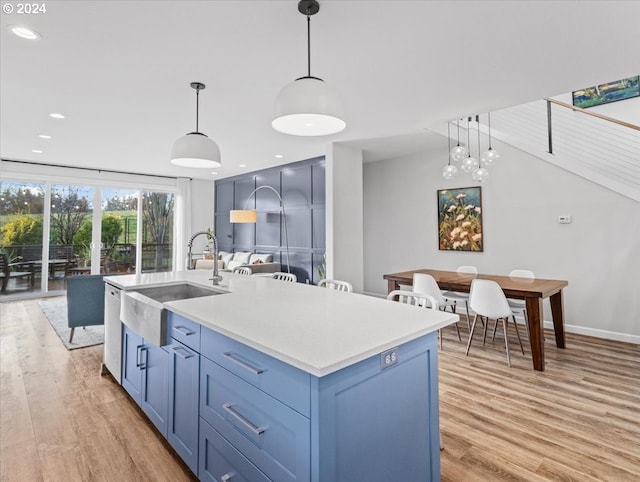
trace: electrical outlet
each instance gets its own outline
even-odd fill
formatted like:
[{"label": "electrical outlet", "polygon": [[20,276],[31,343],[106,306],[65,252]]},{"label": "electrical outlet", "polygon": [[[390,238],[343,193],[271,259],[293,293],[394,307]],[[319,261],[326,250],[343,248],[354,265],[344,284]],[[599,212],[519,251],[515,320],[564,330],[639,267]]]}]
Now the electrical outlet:
[{"label": "electrical outlet", "polygon": [[383,352],[380,355],[380,366],[381,370],[389,367],[396,364],[398,362],[397,347],[396,347]]}]

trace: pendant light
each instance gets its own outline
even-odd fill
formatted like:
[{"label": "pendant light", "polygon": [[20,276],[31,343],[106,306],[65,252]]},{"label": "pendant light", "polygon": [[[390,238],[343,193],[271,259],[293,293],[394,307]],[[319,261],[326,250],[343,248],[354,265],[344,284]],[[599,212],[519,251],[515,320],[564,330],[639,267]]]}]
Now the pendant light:
[{"label": "pendant light", "polygon": [[448,129],[448,148],[449,156],[448,163],[443,169],[442,174],[444,179],[449,180],[454,179],[457,175],[458,171],[457,167],[451,164],[451,147],[450,128],[450,124],[448,121],[447,125]]},{"label": "pendant light", "polygon": [[199,126],[198,122],[199,118],[199,92],[206,88],[205,84],[198,82],[193,82],[189,85],[196,90],[196,128],[195,132],[191,132],[176,140],[172,148],[170,161],[173,164],[184,167],[199,168],[212,168],[221,166],[220,157],[220,151],[216,143],[204,134],[198,131]]},{"label": "pendant light", "polygon": [[450,151],[450,155],[451,159],[455,162],[461,162],[467,158],[468,152],[465,147],[460,145],[460,131],[459,120],[456,121],[457,127],[457,145]]},{"label": "pendant light", "polygon": [[488,113],[488,130],[489,146],[488,150],[483,153],[481,157],[482,162],[486,165],[491,165],[501,157],[496,151],[492,149],[491,142],[491,115],[492,114]]},{"label": "pendant light", "polygon": [[468,153],[468,157],[462,161],[461,166],[462,171],[470,173],[477,169],[479,164],[477,160],[471,156],[470,147],[469,134],[470,126],[469,126],[471,118],[469,117],[467,120],[467,139]]},{"label": "pendant light", "polygon": [[[486,180],[489,175],[489,171],[483,166],[483,162],[481,159],[477,168],[473,170],[471,176],[474,181],[478,182],[482,182]],[[480,135],[480,131],[479,116],[476,115],[476,121],[478,125],[477,134],[478,132],[478,151],[479,159],[481,154]]]},{"label": "pendant light", "polygon": [[347,126],[342,117],[342,105],[337,93],[320,78],[311,75],[310,34],[310,17],[318,13],[320,6],[316,0],[299,0],[298,5],[298,11],[307,17],[307,54],[308,66],[307,75],[299,78],[284,87],[278,94],[275,104],[275,117],[272,122],[272,127],[282,133],[299,136],[319,136],[333,134],[341,131]]}]

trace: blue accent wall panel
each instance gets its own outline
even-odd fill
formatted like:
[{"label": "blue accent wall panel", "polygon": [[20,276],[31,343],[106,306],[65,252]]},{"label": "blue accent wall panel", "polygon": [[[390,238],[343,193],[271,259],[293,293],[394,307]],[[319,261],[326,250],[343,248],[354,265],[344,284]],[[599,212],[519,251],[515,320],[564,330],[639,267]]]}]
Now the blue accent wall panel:
[{"label": "blue accent wall panel", "polygon": [[[273,254],[274,260],[282,263],[282,270],[286,271],[284,223],[279,201],[275,193],[265,189],[258,191],[246,201],[253,190],[260,186],[271,186],[281,193],[285,206],[291,265],[291,271],[297,275],[300,283],[318,283],[316,268],[324,255],[326,230],[325,211],[325,163],[324,156],[215,181],[215,231],[222,251],[248,251]],[[258,216],[257,224],[231,224],[229,220],[229,209],[245,209],[245,202],[247,209],[256,209]]]}]

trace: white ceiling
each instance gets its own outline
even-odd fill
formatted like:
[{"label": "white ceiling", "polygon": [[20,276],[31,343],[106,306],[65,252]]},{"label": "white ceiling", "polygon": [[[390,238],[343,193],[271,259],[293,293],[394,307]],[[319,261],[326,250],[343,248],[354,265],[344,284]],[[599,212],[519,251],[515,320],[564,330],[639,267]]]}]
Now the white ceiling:
[{"label": "white ceiling", "polygon": [[[368,160],[379,160],[426,146],[433,137],[422,134],[430,126],[451,119],[502,108],[639,73],[640,1],[400,1],[320,0],[321,10],[311,21],[312,74],[323,78],[340,93],[345,106],[347,127],[341,134],[316,138],[299,138],[277,133],[270,126],[274,100],[281,87],[306,73],[306,23],[294,0],[172,1],[47,1],[45,15],[3,14],[0,51],[1,85],[1,158],[126,171],[214,179],[325,154],[327,143],[341,141],[364,147]],[[192,80],[207,84],[200,97],[200,130],[216,141],[221,149],[223,166],[214,177],[210,171],[173,167],[167,159],[174,140],[195,128],[195,91],[188,86]],[[40,41],[28,41],[10,34],[9,24],[25,24],[41,34]],[[51,111],[67,114],[66,120],[50,119]],[[49,141],[37,138],[41,133],[53,136]]]}]

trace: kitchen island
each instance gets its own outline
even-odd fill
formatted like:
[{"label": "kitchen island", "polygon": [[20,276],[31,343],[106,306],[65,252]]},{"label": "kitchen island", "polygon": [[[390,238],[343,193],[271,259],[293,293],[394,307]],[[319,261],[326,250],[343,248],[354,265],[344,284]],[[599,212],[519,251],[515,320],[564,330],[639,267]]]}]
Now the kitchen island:
[{"label": "kitchen island", "polygon": [[[439,446],[436,330],[457,321],[457,315],[401,305],[377,298],[268,279],[228,274],[218,288],[223,294],[163,303],[168,312],[167,345],[160,347],[147,344],[127,327],[123,327],[122,384],[142,379],[141,385],[128,390],[200,480],[287,480],[340,481],[439,480]],[[209,285],[210,272],[203,271],[105,277],[107,283],[124,291],[187,281],[197,285]]]}]

